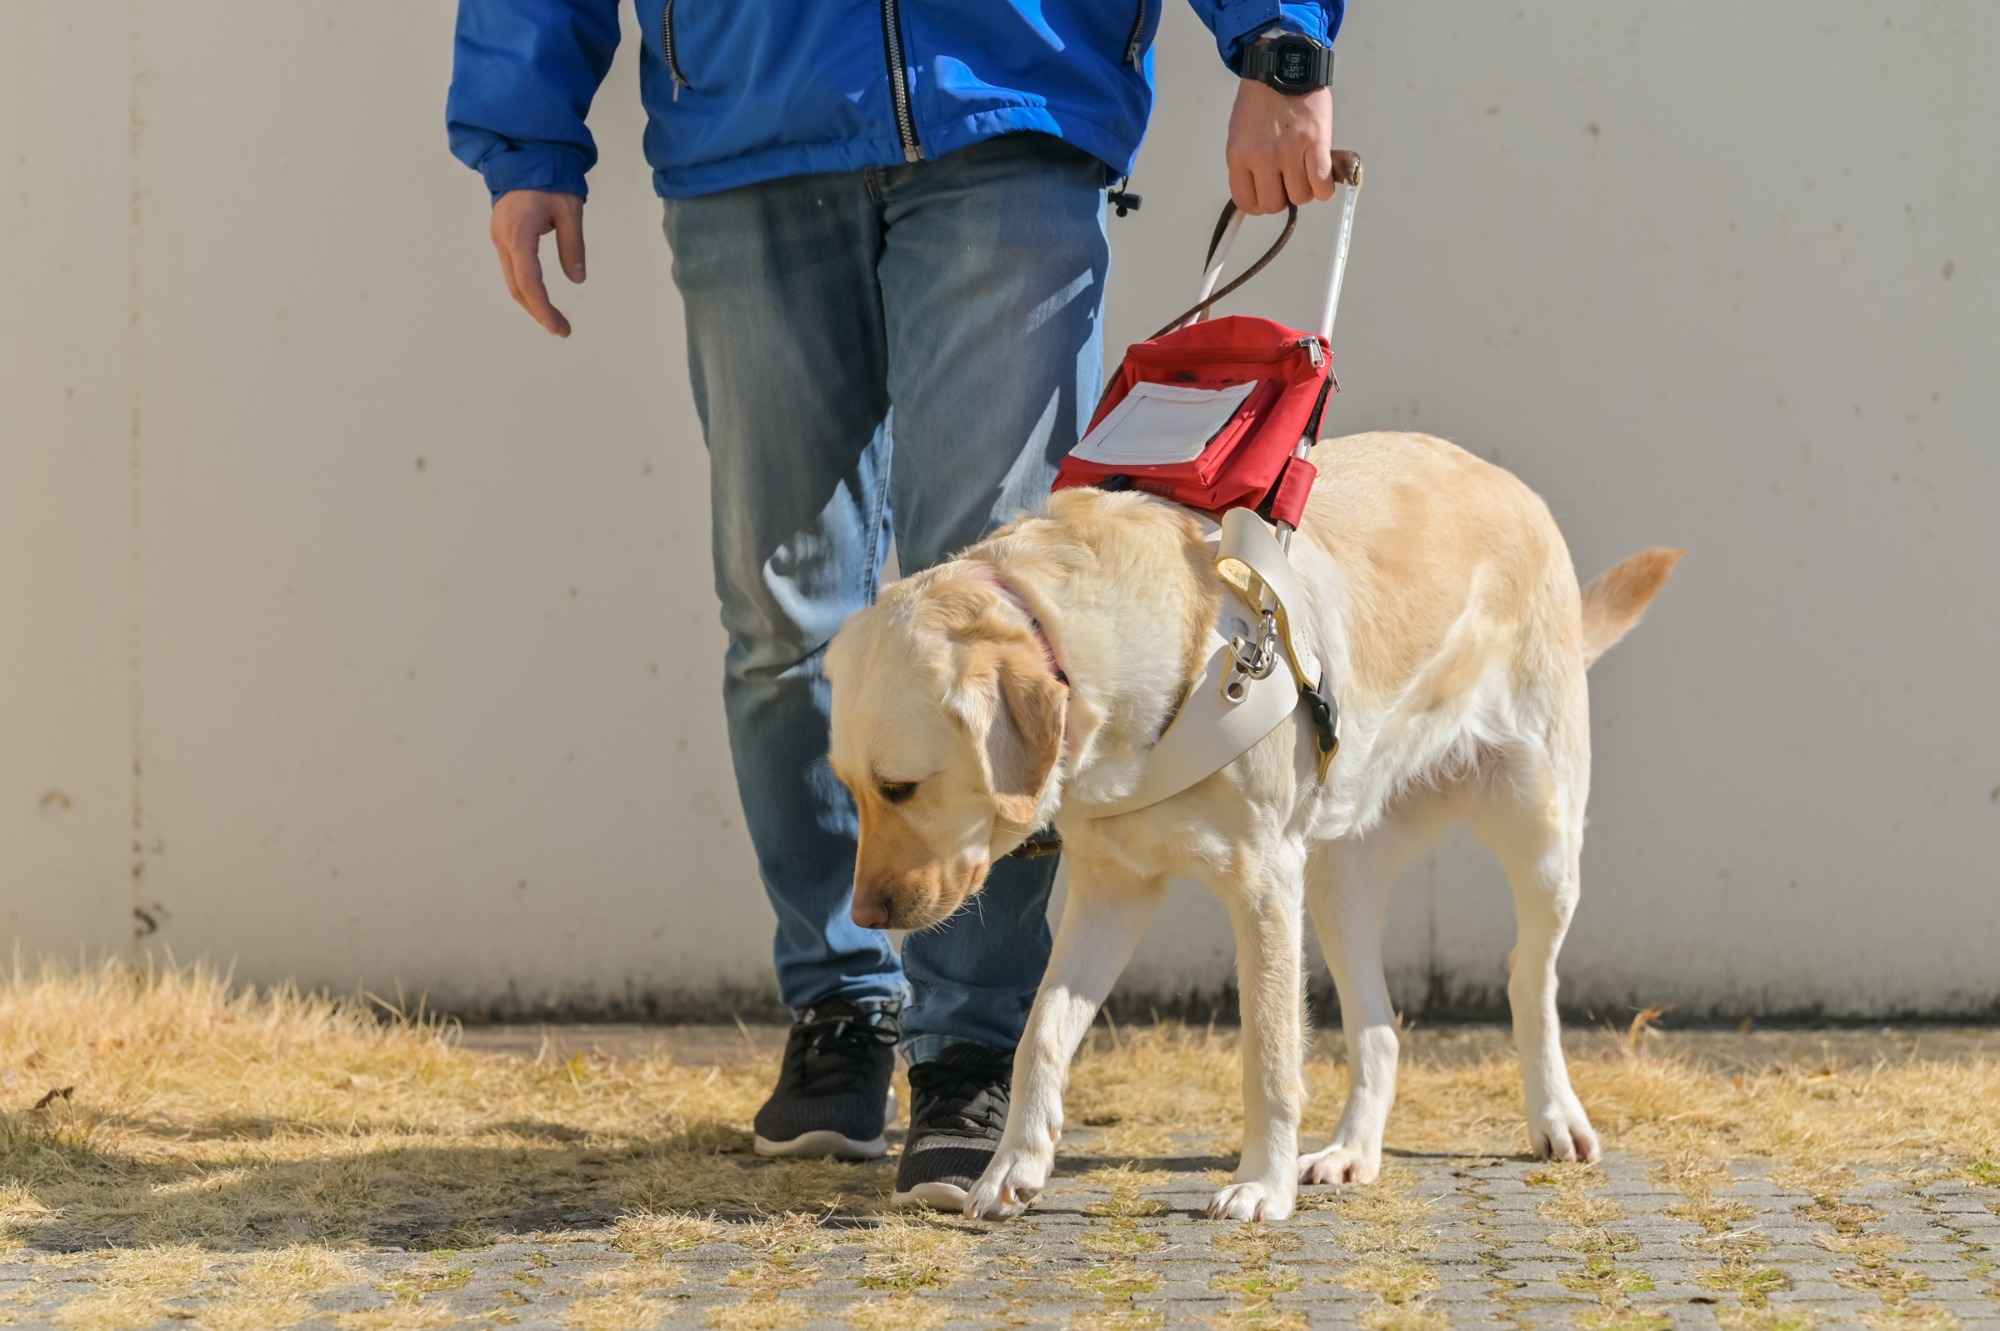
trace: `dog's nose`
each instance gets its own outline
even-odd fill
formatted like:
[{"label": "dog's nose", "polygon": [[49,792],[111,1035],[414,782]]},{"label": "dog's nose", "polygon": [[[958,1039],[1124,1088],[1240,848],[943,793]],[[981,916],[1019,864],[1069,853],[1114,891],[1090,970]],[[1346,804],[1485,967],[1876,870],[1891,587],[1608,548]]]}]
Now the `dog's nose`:
[{"label": "dog's nose", "polygon": [[879,896],[857,890],[854,895],[851,910],[851,918],[860,927],[874,929],[888,929],[891,924],[891,913],[887,901]]}]

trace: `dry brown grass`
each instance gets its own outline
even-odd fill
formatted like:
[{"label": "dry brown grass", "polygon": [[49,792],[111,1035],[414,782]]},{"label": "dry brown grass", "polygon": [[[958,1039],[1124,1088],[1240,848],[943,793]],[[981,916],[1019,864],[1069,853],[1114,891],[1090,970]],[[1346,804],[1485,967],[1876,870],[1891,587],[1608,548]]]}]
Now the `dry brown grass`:
[{"label": "dry brown grass", "polygon": [[[472,1056],[454,1048],[450,1027],[381,1017],[358,1006],[292,994],[232,995],[216,975],[201,970],[142,975],[110,969],[0,983],[0,1064],[12,1089],[0,1128],[0,1226],[11,1238],[118,1247],[196,1243],[211,1251],[249,1251],[287,1243],[412,1242],[418,1246],[463,1247],[504,1233],[557,1225],[576,1211],[772,1211],[808,1205],[866,1207],[879,1201],[877,1176],[829,1167],[751,1171],[735,1156],[768,1070],[683,1067],[657,1059],[542,1061]],[[76,1086],[76,1092],[39,1110],[28,1108],[46,1088]]]},{"label": "dry brown grass", "polygon": [[967,1275],[975,1265],[978,1230],[971,1225],[925,1214],[907,1214],[887,1217],[871,1227],[858,1231],[852,1236],[865,1253],[865,1268],[859,1282],[870,1289],[907,1293],[948,1287]]},{"label": "dry brown grass", "polygon": [[[82,1331],[115,1331],[119,1328],[151,1326],[164,1319],[192,1320],[205,1331],[254,1331],[267,1327],[288,1326],[313,1315],[310,1297],[360,1278],[346,1255],[298,1247],[247,1255],[215,1255],[192,1245],[125,1250],[115,1254],[117,1259],[90,1274],[88,1292],[68,1303],[55,1316],[60,1325]],[[59,1258],[47,1264],[59,1270],[80,1263]]]},{"label": "dry brown grass", "polygon": [[[1660,1310],[1634,1307],[1630,1296],[1651,1291],[1655,1284],[1645,1272],[1621,1266],[1616,1255],[1637,1249],[1635,1237],[1608,1227],[1627,1217],[1623,1206],[1608,1198],[1592,1195],[1592,1190],[1604,1186],[1603,1175],[1589,1166],[1554,1164],[1526,1175],[1527,1184],[1551,1189],[1553,1196],[1536,1209],[1543,1218],[1576,1226],[1573,1230],[1550,1237],[1551,1246],[1570,1249],[1583,1255],[1579,1267],[1560,1276],[1558,1282],[1571,1291],[1595,1296],[1599,1306],[1579,1313],[1575,1321],[1585,1331],[1665,1331],[1672,1323]],[[1719,1175],[1685,1159],[1676,1175],[1696,1180],[1697,1186],[1709,1186]],[[1658,1015],[1650,1011],[1634,1022],[1627,1046],[1628,1057],[1645,1020]]]},{"label": "dry brown grass", "polygon": [[1725,1307],[1717,1310],[1718,1321],[1729,1331],[1811,1331],[1819,1319],[1812,1310],[1798,1307],[1777,1308],[1765,1307]]},{"label": "dry brown grass", "polygon": [[1355,1315],[1356,1325],[1367,1331],[1447,1331],[1451,1324],[1448,1315],[1440,1308],[1414,1302],[1400,1305],[1384,1305],[1363,1310]]},{"label": "dry brown grass", "polygon": [[[1576,1088],[1610,1147],[1636,1154],[1715,1161],[1734,1156],[1763,1156],[1808,1169],[1830,1159],[1856,1164],[1948,1170],[1976,1182],[2000,1178],[2000,1063],[1990,1058],[1913,1059],[1863,1066],[1783,1065],[1755,1072],[1724,1072],[1656,1052],[1635,1038],[1571,1066]],[[1240,1066],[1233,1034],[1171,1024],[1096,1034],[1072,1077],[1069,1108],[1073,1121],[1099,1128],[1107,1156],[1145,1159],[1238,1149],[1241,1131]],[[1469,1062],[1405,1062],[1387,1145],[1393,1151],[1516,1154],[1524,1148],[1518,1066],[1509,1054]],[[1345,1094],[1344,1068],[1316,1058],[1306,1068],[1309,1099],[1305,1138],[1311,1142],[1329,1134]]]},{"label": "dry brown grass", "polygon": [[1577,1325],[1587,1331],[1670,1331],[1672,1321],[1668,1315],[1659,1311],[1621,1305],[1584,1311],[1577,1316]]},{"label": "dry brown grass", "polygon": [[1305,1331],[1311,1322],[1304,1310],[1267,1303],[1257,1303],[1226,1309],[1213,1318],[1211,1324],[1220,1331]]},{"label": "dry brown grass", "polygon": [[865,1300],[848,1309],[845,1319],[849,1324],[863,1331],[935,1331],[957,1319],[958,1314],[942,1302],[930,1302],[915,1294],[905,1293],[886,1298]]},{"label": "dry brown grass", "polygon": [[767,1296],[710,1308],[704,1317],[704,1325],[719,1331],[790,1331],[809,1320],[810,1314],[799,1305],[783,1303]]},{"label": "dry brown grass", "polygon": [[[770,1057],[725,1067],[679,1065],[670,1056],[505,1058],[460,1050],[452,1026],[289,991],[242,993],[202,968],[143,973],[113,967],[0,977],[0,1248],[54,1273],[87,1259],[97,1274],[62,1314],[67,1325],[110,1330],[199,1304],[203,1327],[291,1326],[315,1293],[358,1280],[347,1254],[374,1244],[451,1251],[506,1238],[615,1227],[615,1242],[646,1259],[726,1240],[741,1249],[743,1302],[714,1310],[718,1327],[785,1326],[780,1292],[810,1283],[817,1251],[859,1245],[880,1294],[858,1318],[925,1320],[924,1293],[980,1273],[976,1232],[887,1215],[892,1167],[753,1160],[747,1125],[775,1070]],[[1758,1237],[1735,1230],[1741,1208],[1715,1197],[1717,1161],[1761,1154],[1819,1196],[1830,1239],[1856,1238],[1852,1279],[1883,1297],[1885,1317],[1917,1317],[1903,1269],[1863,1242],[1868,1215],[1839,1203],[1844,1176],[1820,1163],[2000,1181],[2000,1064],[1987,1057],[1723,1073],[1658,1053],[1637,1034],[1602,1058],[1578,1059],[1574,1078],[1609,1146],[1654,1158],[1714,1241],[1718,1272],[1745,1265]],[[1140,1194],[1201,1157],[1234,1153],[1240,1140],[1240,1064],[1233,1034],[1163,1024],[1095,1036],[1073,1074],[1069,1117],[1098,1131],[1097,1224],[1082,1241],[1098,1262],[1096,1324],[1145,1324],[1130,1295],[1145,1278],[1128,1259],[1161,1242],[1145,1223],[1156,1207]],[[1510,1057],[1404,1067],[1389,1150],[1514,1154],[1521,1146],[1519,1074]],[[1309,1194],[1305,1206],[1341,1209],[1363,1259],[1379,1260],[1384,1318],[1422,1326],[1423,1209],[1394,1180],[1385,1189]],[[1548,1216],[1572,1224],[1579,1279],[1620,1293],[1614,1207],[1589,1193],[1590,1171],[1551,1171]],[[441,1257],[434,1275],[410,1277],[348,1323],[355,1328],[443,1324],[452,1314],[451,1262]],[[1267,1298],[1287,1277],[1271,1248],[1241,1251],[1240,1323],[1291,1316]],[[615,1322],[668,1298],[664,1284],[594,1288],[578,1324]],[[1345,1092],[1341,1068],[1318,1058],[1309,1065],[1308,1139],[1325,1139]],[[1784,1326],[1749,1303],[1731,1312],[1743,1326]]]}]

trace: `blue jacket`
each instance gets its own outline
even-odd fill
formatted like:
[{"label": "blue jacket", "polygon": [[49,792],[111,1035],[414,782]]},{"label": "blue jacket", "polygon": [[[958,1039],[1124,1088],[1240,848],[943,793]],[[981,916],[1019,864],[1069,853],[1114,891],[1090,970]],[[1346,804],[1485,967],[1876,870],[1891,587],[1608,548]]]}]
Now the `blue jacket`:
[{"label": "blue jacket", "polygon": [[[640,60],[641,92],[649,117],[644,146],[662,197],[691,196],[795,174],[891,165],[936,157],[1002,133],[1032,130],[1060,136],[1125,174],[1142,141],[1153,99],[1151,46],[1165,0],[635,0],[645,43]],[[584,119],[619,42],[619,0],[460,0],[448,122],[452,152],[482,173],[492,192],[531,188],[582,193],[597,151]],[[1343,17],[1343,0],[1190,0],[1232,68],[1246,43],[1274,25],[1331,42]]]}]

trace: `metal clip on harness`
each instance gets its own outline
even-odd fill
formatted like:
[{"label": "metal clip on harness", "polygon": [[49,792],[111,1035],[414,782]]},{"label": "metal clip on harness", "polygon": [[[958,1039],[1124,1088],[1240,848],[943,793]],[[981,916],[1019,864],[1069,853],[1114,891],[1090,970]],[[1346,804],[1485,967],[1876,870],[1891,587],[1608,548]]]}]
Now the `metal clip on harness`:
[{"label": "metal clip on harness", "polygon": [[1241,702],[1247,694],[1248,682],[1269,677],[1278,662],[1278,630],[1274,611],[1267,609],[1262,613],[1257,641],[1253,644],[1240,635],[1231,638],[1232,661],[1222,686],[1223,695],[1232,702]]}]

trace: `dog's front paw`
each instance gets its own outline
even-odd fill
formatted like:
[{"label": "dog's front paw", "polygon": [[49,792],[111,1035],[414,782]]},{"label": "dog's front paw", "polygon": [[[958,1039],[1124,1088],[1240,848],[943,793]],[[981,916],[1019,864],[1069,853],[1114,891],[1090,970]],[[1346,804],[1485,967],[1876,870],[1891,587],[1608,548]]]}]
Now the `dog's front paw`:
[{"label": "dog's front paw", "polygon": [[1322,1150],[1301,1157],[1299,1163],[1299,1181],[1304,1184],[1369,1184],[1378,1177],[1380,1169],[1379,1149],[1371,1154],[1335,1143]]},{"label": "dog's front paw", "polygon": [[1529,1117],[1529,1133],[1534,1154],[1540,1158],[1566,1162],[1595,1163],[1601,1155],[1599,1141],[1582,1107],[1572,1093],[1554,1098],[1539,1110],[1531,1106]]},{"label": "dog's front paw", "polygon": [[1020,1215],[1045,1186],[1052,1162],[1052,1152],[1038,1153],[1030,1149],[1010,1148],[1003,1144],[988,1167],[967,1194],[964,1215],[971,1219],[993,1220],[1006,1219]]},{"label": "dog's front paw", "polygon": [[1220,1190],[1212,1199],[1207,1209],[1208,1218],[1244,1221],[1274,1221],[1286,1219],[1293,1214],[1294,1197],[1292,1189],[1260,1181],[1234,1183]]}]

